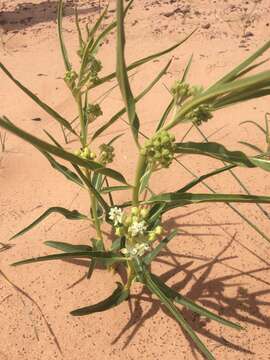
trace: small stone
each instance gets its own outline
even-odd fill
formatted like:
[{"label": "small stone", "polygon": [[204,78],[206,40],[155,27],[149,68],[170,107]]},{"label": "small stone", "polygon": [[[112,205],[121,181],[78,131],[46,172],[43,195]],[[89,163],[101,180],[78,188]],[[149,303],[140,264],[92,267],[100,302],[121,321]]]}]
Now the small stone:
[{"label": "small stone", "polygon": [[205,23],[207,24],[202,24],[201,28],[202,27],[204,29],[208,29],[212,26],[211,25],[210,23]]},{"label": "small stone", "polygon": [[254,36],[254,33],[250,32],[252,31],[248,31],[242,36],[245,38]]}]

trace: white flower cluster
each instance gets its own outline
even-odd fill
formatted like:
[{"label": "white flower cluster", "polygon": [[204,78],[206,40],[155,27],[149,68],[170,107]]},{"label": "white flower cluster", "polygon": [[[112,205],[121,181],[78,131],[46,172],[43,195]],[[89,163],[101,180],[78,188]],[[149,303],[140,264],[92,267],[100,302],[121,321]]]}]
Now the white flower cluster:
[{"label": "white flower cluster", "polygon": [[136,222],[136,221],[132,223],[128,230],[131,234],[133,238],[134,237],[138,235],[143,235],[147,228],[146,223],[144,220],[140,222]]},{"label": "white flower cluster", "polygon": [[121,224],[123,219],[123,213],[121,209],[116,207],[114,207],[110,209],[109,214],[109,219],[113,221],[114,222],[114,226],[117,226]]},{"label": "white flower cluster", "polygon": [[132,257],[133,256],[143,256],[147,250],[149,250],[150,247],[149,244],[145,243],[138,243],[133,246],[126,246],[126,248],[123,248],[120,250],[122,254],[127,255]]},{"label": "white flower cluster", "polygon": [[150,248],[149,244],[153,243],[157,238],[158,236],[162,234],[163,230],[161,226],[157,226],[153,229],[148,231],[147,229],[148,225],[147,222],[148,210],[144,207],[132,207],[129,214],[123,212],[120,208],[116,207],[112,207],[109,212],[109,219],[113,221],[113,225],[115,230],[115,234],[119,237],[125,239],[125,247],[120,250],[124,255],[130,256],[143,256],[145,253]]}]

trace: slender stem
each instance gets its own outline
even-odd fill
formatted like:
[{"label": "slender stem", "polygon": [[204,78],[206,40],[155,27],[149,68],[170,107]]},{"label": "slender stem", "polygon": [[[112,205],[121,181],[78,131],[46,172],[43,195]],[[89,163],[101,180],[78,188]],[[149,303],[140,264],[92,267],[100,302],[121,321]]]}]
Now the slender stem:
[{"label": "slender stem", "polygon": [[90,189],[89,191],[91,203],[91,207],[93,215],[93,220],[96,230],[98,239],[101,240],[103,240],[103,237],[101,229],[101,223],[98,217],[97,208],[97,202],[95,196],[91,193]]},{"label": "slender stem", "polygon": [[138,160],[136,172],[134,188],[133,189],[133,198],[132,202],[133,206],[138,206],[139,202],[139,198],[140,182],[143,172],[145,168],[146,157],[144,155],[140,155]]},{"label": "slender stem", "polygon": [[[97,208],[97,203],[96,199],[94,195],[89,188],[88,188],[91,207],[92,211],[93,219],[93,223],[95,227],[98,239],[103,241],[103,238],[101,230],[101,225],[100,221],[98,217]],[[80,138],[81,140],[81,144],[83,148],[87,145],[87,130],[85,124],[83,112],[82,100],[82,96],[80,92],[76,97],[76,99],[78,107],[79,116],[81,128],[81,134]],[[89,181],[91,181],[91,171],[87,170],[86,169],[85,174]]]},{"label": "slender stem", "polygon": [[84,119],[82,103],[82,97],[81,93],[77,93],[79,94],[76,96],[77,105],[78,105],[79,116],[81,128],[81,135],[80,135],[82,147],[85,147],[87,144],[87,133]]},{"label": "slender stem", "polygon": [[127,282],[125,286],[126,289],[129,290],[131,286],[135,276],[135,272],[131,261],[128,261],[127,276]]}]

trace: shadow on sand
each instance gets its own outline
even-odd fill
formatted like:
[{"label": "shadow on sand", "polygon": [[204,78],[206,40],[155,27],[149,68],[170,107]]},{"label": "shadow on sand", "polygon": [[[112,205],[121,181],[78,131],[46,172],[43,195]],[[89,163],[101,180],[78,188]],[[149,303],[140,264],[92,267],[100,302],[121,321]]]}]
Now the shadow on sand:
[{"label": "shadow on sand", "polygon": [[[58,1],[49,1],[44,1],[38,4],[34,4],[30,2],[26,2],[18,5],[13,11],[8,11],[4,10],[0,12],[0,26],[4,32],[13,31],[18,31],[42,22],[56,21],[57,13],[57,9]],[[97,1],[91,1],[87,2],[88,8],[78,9],[78,15],[85,15],[98,12],[100,11],[99,2]],[[69,16],[74,15],[74,6],[73,1],[66,1],[64,11],[64,16]]]}]

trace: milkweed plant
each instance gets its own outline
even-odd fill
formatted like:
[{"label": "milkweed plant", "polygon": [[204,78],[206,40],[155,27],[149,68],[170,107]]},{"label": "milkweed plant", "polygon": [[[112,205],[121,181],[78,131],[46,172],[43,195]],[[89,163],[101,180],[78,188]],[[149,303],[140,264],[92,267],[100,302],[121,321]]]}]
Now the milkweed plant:
[{"label": "milkweed plant", "polygon": [[[209,351],[183,316],[181,310],[181,306],[207,318],[237,330],[242,330],[241,326],[221,317],[187,298],[166,285],[160,278],[151,271],[151,264],[168,243],[177,235],[177,229],[165,229],[162,216],[173,209],[203,202],[223,202],[235,209],[231,203],[255,203],[258,207],[262,203],[270,203],[270,196],[258,196],[249,194],[199,193],[192,193],[193,188],[208,178],[227,172],[237,167],[258,168],[270,172],[269,145],[266,152],[259,149],[257,155],[249,156],[243,152],[229,150],[219,143],[209,142],[205,138],[200,142],[185,142],[179,138],[181,124],[188,123],[202,133],[201,125],[211,120],[217,110],[239,103],[269,95],[270,91],[270,70],[250,74],[266,61],[255,62],[270,46],[270,40],[243,62],[208,88],[190,85],[187,80],[192,58],[188,61],[181,79],[177,79],[170,90],[171,99],[167,107],[158,120],[155,131],[146,137],[140,130],[140,120],[136,110],[136,105],[153,87],[167,71],[172,61],[169,61],[166,65],[143,91],[135,97],[130,86],[129,72],[172,51],[188,40],[191,34],[173,46],[127,65],[125,59],[125,30],[124,21],[134,0],[130,0],[124,8],[123,0],[116,0],[116,19],[108,25],[102,25],[107,13],[107,7],[92,27],[87,25],[85,31],[80,28],[77,9],[75,15],[79,44],[78,56],[80,61],[79,69],[74,68],[70,61],[63,37],[62,25],[63,11],[63,1],[59,0],[58,9],[58,30],[60,46],[65,66],[64,80],[78,109],[78,127],[75,120],[67,120],[33,93],[14,77],[1,62],[0,68],[19,88],[60,124],[65,131],[77,137],[80,142],[77,152],[69,152],[47,130],[48,141],[43,140],[20,128],[5,116],[0,117],[0,127],[31,144],[45,156],[54,169],[89,193],[90,213],[85,215],[76,210],[71,211],[61,207],[51,207],[32,223],[12,237],[23,235],[52,213],[59,213],[69,220],[80,220],[93,223],[96,233],[89,244],[82,245],[53,241],[46,241],[45,245],[59,250],[54,254],[14,262],[14,266],[58,259],[77,258],[89,259],[88,279],[99,263],[110,271],[117,268],[120,263],[125,267],[127,275],[126,283],[117,282],[115,291],[107,298],[99,303],[85,306],[71,311],[72,316],[81,316],[109,309],[118,305],[128,299],[135,283],[141,283],[157,297],[196,345],[205,358],[214,360],[214,355]],[[223,166],[193,180],[174,192],[156,193],[150,186],[150,177],[164,167],[169,173],[171,164],[181,156],[191,155],[206,156],[223,161]],[[113,163],[117,156],[113,145],[118,137],[100,145],[97,152],[94,144],[97,138],[124,115],[126,113],[131,133],[137,149],[137,162],[132,183],[128,183],[123,174],[113,169]],[[92,91],[116,78],[123,99],[124,107],[111,118],[104,120],[101,126],[90,136],[91,128],[96,119],[102,117],[102,110],[99,104],[90,101]],[[102,62],[96,57],[104,39],[116,28],[116,49],[117,59],[115,72],[102,76]],[[109,248],[102,229],[106,222],[111,227],[114,235]],[[125,190],[126,201],[120,204],[114,201],[115,193]],[[247,223],[260,233],[266,240],[270,239],[248,219]],[[113,186],[108,183],[111,179],[119,184]],[[65,166],[58,161],[65,160]],[[247,220],[239,211],[243,219]]]}]

